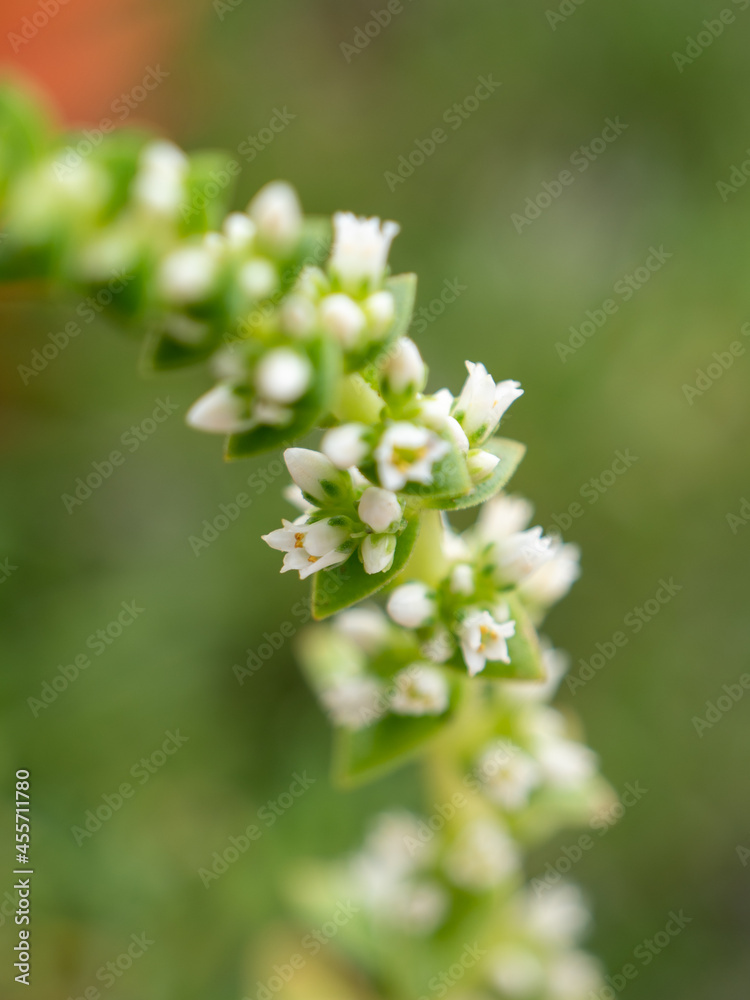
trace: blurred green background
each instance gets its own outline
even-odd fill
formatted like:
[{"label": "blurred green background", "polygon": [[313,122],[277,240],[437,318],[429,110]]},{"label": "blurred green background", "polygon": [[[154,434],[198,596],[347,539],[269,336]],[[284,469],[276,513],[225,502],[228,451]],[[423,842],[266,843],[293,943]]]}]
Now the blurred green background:
[{"label": "blurred green background", "polygon": [[[614,973],[682,907],[692,924],[626,988],[631,1000],[744,998],[750,966],[750,873],[737,855],[738,844],[750,848],[747,757],[750,693],[699,737],[692,722],[748,669],[747,573],[750,525],[726,522],[749,496],[747,390],[750,341],[739,330],[750,318],[750,189],[716,190],[749,155],[750,11],[729,2],[736,19],[691,63],[678,68],[673,59],[723,8],[694,1],[634,0],[622,6],[587,0],[561,20],[547,16],[557,5],[408,0],[361,52],[343,51],[384,2],[244,0],[236,5],[161,5],[175,26],[156,38],[133,4],[100,23],[64,7],[14,61],[68,38],[75,16],[84,58],[49,83],[63,108],[94,123],[157,62],[169,75],[125,122],[154,124],[188,148],[221,147],[242,164],[236,206],[271,178],[295,182],[308,212],[329,213],[341,207],[400,221],[392,267],[420,274],[419,306],[430,307],[451,280],[466,288],[418,334],[434,388],[461,386],[464,359],[483,360],[497,378],[519,378],[527,391],[503,427],[530,447],[513,487],[530,496],[545,527],[579,501],[583,512],[564,534],[582,546],[584,576],[548,622],[548,632],[573,656],[574,672],[670,577],[682,588],[584,688],[560,696],[579,713],[614,787],[639,782],[649,792],[573,871],[593,900],[597,923],[590,944]],[[329,729],[297,672],[289,641],[240,686],[232,668],[288,620],[305,592],[258,537],[280,518],[281,468],[273,457],[225,466],[217,440],[188,432],[181,415],[209,382],[204,374],[139,377],[137,345],[104,324],[92,324],[26,385],[17,371],[78,308],[3,294],[0,557],[16,568],[0,585],[3,620],[2,725],[3,858],[0,897],[12,886],[10,793],[16,768],[31,770],[34,807],[34,998],[77,998],[141,931],[156,942],[105,996],[237,1000],[252,993],[262,933],[285,913],[283,888],[295,858],[336,855],[357,842],[372,811],[395,802],[417,804],[417,772],[409,769],[354,794],[339,794],[327,784]],[[317,782],[253,849],[207,890],[197,873],[304,769]],[[180,406],[85,503],[68,513],[60,499],[166,397]],[[78,847],[71,831],[176,729],[189,738],[95,834]],[[117,615],[124,600],[146,611],[36,718],[27,703]],[[187,541],[243,490],[252,493],[253,505],[197,557]],[[746,351],[689,405],[683,388],[738,339]],[[386,176],[440,125],[449,137],[402,183],[389,185]],[[619,309],[564,362],[557,347],[610,297]],[[512,220],[567,168],[575,180],[519,234]],[[454,130],[442,118],[487,76],[503,84]],[[617,118],[628,127],[581,173],[570,159]],[[645,263],[653,246],[672,255],[628,300],[614,286]],[[584,485],[610,468],[619,449],[638,460],[591,504]],[[126,26],[136,43],[109,70],[94,55]],[[261,135],[279,110],[295,117],[247,163],[247,137]],[[538,871],[579,835],[571,830],[532,860]],[[0,929],[6,982],[15,935],[6,916]],[[260,470],[268,477],[264,493],[246,484]],[[12,11],[15,22],[38,7],[27,2]]]}]

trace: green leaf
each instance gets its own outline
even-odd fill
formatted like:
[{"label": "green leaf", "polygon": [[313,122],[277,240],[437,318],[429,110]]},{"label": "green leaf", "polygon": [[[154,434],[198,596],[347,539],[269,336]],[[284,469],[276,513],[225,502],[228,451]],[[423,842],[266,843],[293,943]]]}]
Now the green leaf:
[{"label": "green leaf", "polygon": [[471,487],[471,481],[464,456],[455,448],[451,447],[450,452],[442,459],[434,465],[432,471],[433,481],[429,484],[407,482],[400,492],[407,495],[421,499],[425,507],[442,506],[434,501],[467,493]]},{"label": "green leaf", "polygon": [[525,454],[526,446],[510,439],[496,438],[486,444],[485,449],[498,456],[500,460],[490,476],[467,493],[457,497],[426,499],[424,507],[451,511],[467,508],[484,503],[501,490],[511,478]]},{"label": "green leaf", "polygon": [[219,227],[226,212],[237,174],[230,174],[229,166],[233,161],[224,153],[217,151],[202,151],[191,155],[186,182],[186,195],[180,210],[180,232],[182,236],[205,232]]},{"label": "green leaf", "polygon": [[457,679],[451,681],[451,696],[448,710],[439,716],[402,716],[389,714],[366,728],[355,731],[340,729],[336,731],[333,758],[333,780],[341,787],[351,787],[363,784],[402,764],[422,751],[443,729],[453,716],[460,696],[461,686]]},{"label": "green leaf", "polygon": [[52,133],[51,118],[46,110],[30,92],[13,84],[3,83],[0,87],[0,199],[5,195],[8,182],[22,170],[28,167],[36,160],[40,159],[50,145]]},{"label": "green leaf", "polygon": [[185,343],[158,329],[146,338],[141,363],[142,369],[146,371],[168,371],[204,361],[217,349],[221,334],[220,327],[207,330],[205,338],[196,344]]},{"label": "green leaf", "polygon": [[313,582],[312,607],[314,619],[320,620],[361,601],[379,590],[392,580],[402,571],[410,556],[419,531],[419,518],[417,514],[409,523],[397,541],[393,564],[389,570],[376,574],[367,574],[356,552],[341,566],[315,574]]},{"label": "green leaf", "polygon": [[332,397],[341,372],[341,353],[338,345],[329,338],[323,337],[310,342],[308,353],[315,372],[315,381],[309,390],[294,407],[294,417],[291,423],[280,427],[264,425],[242,433],[228,436],[224,455],[227,460],[236,460],[248,457],[267,450],[287,446],[310,430],[326,411]]},{"label": "green leaf", "polygon": [[479,677],[541,681],[547,677],[543,666],[538,636],[529,614],[517,593],[513,591],[506,598],[511,617],[516,623],[515,635],[507,641],[508,650],[511,662],[507,664],[498,661],[488,662]]}]

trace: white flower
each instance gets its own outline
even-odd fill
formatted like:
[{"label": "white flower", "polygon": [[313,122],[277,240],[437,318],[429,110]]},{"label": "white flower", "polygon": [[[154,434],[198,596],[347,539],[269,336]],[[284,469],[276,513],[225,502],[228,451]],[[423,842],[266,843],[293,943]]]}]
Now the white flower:
[{"label": "white flower", "polygon": [[496,384],[492,376],[488,374],[483,364],[466,361],[466,365],[469,375],[454,405],[453,414],[462,426],[472,445],[481,444],[493,433],[502,416],[516,398],[524,394],[519,382],[508,380]]},{"label": "white flower", "polygon": [[337,293],[325,297],[320,304],[320,321],[323,328],[334,337],[345,348],[350,348],[355,345],[365,327],[367,322],[365,314],[357,303],[347,295],[341,293]]},{"label": "white flower", "polygon": [[257,230],[255,225],[248,215],[242,212],[233,212],[225,217],[222,229],[227,242],[233,249],[244,250],[251,246],[256,234]]},{"label": "white flower", "polygon": [[389,622],[377,606],[370,607],[357,607],[346,610],[336,617],[333,624],[335,629],[370,655],[376,653],[387,641],[390,628]]},{"label": "white flower", "polygon": [[478,449],[470,451],[467,457],[467,467],[473,483],[477,484],[482,482],[490,476],[498,464],[500,460],[497,456],[488,451]]},{"label": "white flower", "polygon": [[187,156],[175,145],[167,141],[159,140],[145,146],[140,155],[138,172],[134,180],[133,193],[136,200],[145,207],[155,212],[170,215],[176,213],[185,195],[185,179],[188,171],[189,163]]},{"label": "white flower", "polygon": [[208,246],[195,245],[180,248],[167,255],[161,263],[158,275],[158,283],[160,291],[164,298],[172,302],[181,303],[190,303],[203,300],[210,294],[214,287],[218,272],[218,263],[216,253]]},{"label": "white flower", "polygon": [[517,746],[507,741],[502,741],[500,754],[497,746],[489,747],[480,759],[478,766],[488,798],[507,810],[513,811],[523,808],[528,802],[530,793],[540,784],[541,778],[540,768],[534,760]]},{"label": "white flower", "polygon": [[313,374],[312,365],[306,357],[289,348],[277,348],[265,354],[257,365],[254,375],[255,385],[261,396],[274,402],[285,404],[296,402],[309,388]]},{"label": "white flower", "polygon": [[395,316],[395,302],[392,294],[385,289],[368,296],[363,305],[364,311],[373,333],[376,336],[381,336],[386,333],[393,323]]},{"label": "white flower", "polygon": [[584,903],[582,893],[578,887],[569,883],[554,885],[541,896],[526,895],[522,922],[529,932],[546,944],[560,947],[569,946],[583,934],[590,920],[590,915]]},{"label": "white flower", "polygon": [[497,622],[488,611],[475,610],[467,615],[459,624],[458,631],[463,655],[470,676],[474,676],[484,669],[487,661],[511,663],[506,640],[515,634],[515,621]]},{"label": "white flower", "polygon": [[304,493],[318,501],[329,501],[347,493],[350,487],[350,479],[333,465],[325,455],[309,449],[297,448],[289,448],[284,451],[284,459],[291,477]]},{"label": "white flower", "polygon": [[365,424],[355,423],[349,423],[330,429],[324,436],[321,443],[321,450],[336,467],[343,470],[360,465],[370,451],[364,439],[368,429]]},{"label": "white flower", "polygon": [[254,299],[261,299],[269,297],[276,289],[278,285],[278,273],[273,264],[267,258],[255,257],[242,264],[237,276],[238,283],[249,298]]},{"label": "white flower", "polygon": [[379,218],[358,218],[351,213],[337,213],[334,217],[334,241],[328,267],[339,279],[344,287],[357,291],[363,285],[373,288],[379,285],[384,276],[391,244],[401,228],[394,222],[382,222]]},{"label": "white flower", "polygon": [[383,376],[388,387],[394,394],[414,393],[421,392],[425,385],[427,376],[427,369],[416,345],[410,338],[402,337],[392,347],[387,360],[383,367]]},{"label": "white flower", "polygon": [[397,714],[416,716],[441,714],[447,709],[449,702],[449,687],[445,676],[436,668],[428,664],[415,663],[398,673],[394,679],[395,691],[391,699],[391,710]]},{"label": "white flower", "polygon": [[248,214],[257,228],[259,238],[275,252],[282,253],[291,250],[300,238],[302,227],[302,214],[297,194],[289,184],[279,181],[268,183],[255,197],[248,207]]},{"label": "white flower", "polygon": [[392,424],[384,431],[374,452],[380,480],[385,488],[396,491],[403,489],[407,482],[415,482],[427,485],[433,482],[433,466],[451,450],[448,443],[426,428],[407,422],[397,422]]},{"label": "white flower", "polygon": [[583,951],[573,951],[554,957],[548,971],[548,984],[547,988],[549,1000],[579,1000],[583,997],[598,996],[602,983],[600,966],[596,960]]},{"label": "white flower", "polygon": [[481,507],[478,520],[478,531],[483,541],[487,542],[498,543],[519,532],[526,528],[533,514],[533,507],[526,499],[514,496],[499,494]]},{"label": "white flower", "polygon": [[500,574],[503,580],[519,583],[537,570],[554,556],[553,540],[543,535],[543,530],[540,525],[512,535],[496,546],[495,553]]},{"label": "white flower", "polygon": [[461,563],[452,569],[450,580],[450,589],[452,593],[461,594],[465,596],[470,596],[475,591],[474,572],[472,566],[466,563]]},{"label": "white flower", "polygon": [[577,786],[593,777],[597,768],[597,759],[595,753],[583,744],[572,740],[551,738],[542,741],[535,751],[546,780],[552,785],[563,788],[569,788]]},{"label": "white flower", "polygon": [[446,874],[455,884],[471,891],[484,891],[495,887],[517,871],[519,864],[517,849],[513,841],[499,824],[489,820],[476,820],[462,831],[445,860]]},{"label": "white flower", "polygon": [[535,997],[542,991],[545,978],[544,969],[540,960],[531,950],[520,945],[508,943],[494,952],[491,959],[490,977],[493,984],[503,995],[519,1000]]},{"label": "white flower", "polygon": [[565,596],[580,574],[580,549],[575,544],[562,544],[553,542],[551,558],[525,578],[520,585],[520,591],[533,602],[543,606],[551,605]]},{"label": "white flower", "polygon": [[358,513],[361,520],[375,532],[386,532],[396,523],[401,523],[402,511],[398,498],[395,493],[376,487],[368,487],[361,497],[358,508]]},{"label": "white flower", "polygon": [[419,403],[420,418],[424,424],[434,430],[447,434],[459,450],[465,455],[469,450],[469,441],[463,429],[457,420],[450,414],[455,400],[449,390],[443,388],[433,395],[422,398]]},{"label": "white flower", "polygon": [[320,697],[334,724],[353,730],[362,729],[376,721],[383,713],[381,686],[376,679],[369,677],[355,677],[339,681],[335,686],[322,691]]},{"label": "white flower", "polygon": [[227,385],[218,385],[199,398],[191,407],[186,416],[186,423],[193,428],[210,433],[231,434],[240,432],[252,426],[254,421],[247,416],[245,404]]},{"label": "white flower", "polygon": [[350,537],[349,528],[337,523],[337,518],[323,519],[310,524],[305,515],[292,522],[282,519],[283,527],[260,537],[272,548],[286,553],[283,562],[281,572],[298,571],[301,580],[323,569],[341,564],[349,558],[354,547],[352,543],[346,544]]},{"label": "white flower", "polygon": [[418,628],[430,622],[435,617],[437,610],[433,592],[422,582],[412,582],[399,587],[391,594],[387,603],[387,611],[392,620],[398,624],[408,628]]},{"label": "white flower", "polygon": [[361,552],[364,569],[368,575],[384,572],[392,567],[396,546],[396,536],[392,534],[368,534],[364,539],[361,546]]}]

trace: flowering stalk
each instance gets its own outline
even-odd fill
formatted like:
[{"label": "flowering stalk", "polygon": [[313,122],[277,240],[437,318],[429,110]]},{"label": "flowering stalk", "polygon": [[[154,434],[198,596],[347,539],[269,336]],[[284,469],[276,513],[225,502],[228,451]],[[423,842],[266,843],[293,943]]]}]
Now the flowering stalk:
[{"label": "flowering stalk", "polygon": [[[496,433],[505,412],[523,393],[518,381],[494,379],[481,363],[468,361],[462,388],[427,391],[428,369],[408,332],[415,296],[414,275],[391,276],[387,259],[398,225],[339,212],[332,221],[304,218],[294,189],[279,181],[266,186],[243,211],[229,213],[209,193],[214,158],[186,155],[168,142],[123,133],[108,137],[85,159],[70,163],[46,117],[19,92],[0,92],[0,190],[6,238],[0,246],[0,279],[50,279],[87,294],[102,288],[115,271],[126,274],[125,290],[109,307],[123,322],[146,332],[143,361],[157,370],[201,362],[213,381],[186,416],[192,428],[226,437],[225,457],[240,459],[322,428],[318,449],[287,447],[284,456],[292,483],[285,496],[296,511],[261,537],[283,555],[281,569],[312,580],[315,625],[303,636],[298,654],[306,674],[336,730],[335,773],[342,785],[360,784],[416,756],[426,762],[426,815],[392,812],[375,820],[362,851],[341,863],[299,879],[295,902],[313,918],[326,917],[342,892],[355,901],[359,915],[342,929],[338,942],[385,996],[410,998],[438,992],[441,970],[460,964],[464,999],[583,1000],[600,982],[596,963],[576,948],[587,917],[576,889],[539,881],[524,885],[523,854],[561,826],[589,819],[611,796],[572,721],[550,705],[567,659],[538,633],[546,613],[578,577],[578,549],[533,527],[530,503],[503,491],[526,449]],[[476,523],[460,533],[451,525],[451,512],[477,507]]]}]

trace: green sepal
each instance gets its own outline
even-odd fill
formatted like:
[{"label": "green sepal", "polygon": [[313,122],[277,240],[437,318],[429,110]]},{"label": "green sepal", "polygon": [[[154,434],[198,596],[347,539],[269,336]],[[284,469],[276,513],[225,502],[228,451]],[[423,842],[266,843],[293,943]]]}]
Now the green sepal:
[{"label": "green sepal", "polygon": [[526,446],[510,439],[496,438],[487,443],[483,449],[497,456],[500,460],[490,476],[463,495],[449,498],[429,498],[424,502],[424,507],[450,511],[468,508],[484,503],[498,493],[508,482],[518,467],[526,452]]},{"label": "green sepal", "polygon": [[401,765],[424,750],[435,737],[439,735],[454,716],[461,694],[462,686],[458,679],[448,677],[451,689],[448,708],[441,715],[407,716],[389,714],[365,728],[355,731],[339,729],[335,733],[333,755],[333,780],[339,787],[350,788],[364,784]]},{"label": "green sepal", "polygon": [[429,485],[413,482],[407,482],[399,492],[417,498],[427,507],[438,507],[442,505],[434,501],[443,501],[447,498],[468,493],[471,487],[471,480],[467,467],[465,458],[455,447],[451,447],[449,453],[439,461],[434,464],[432,471],[432,481]]},{"label": "green sepal", "polygon": [[[229,172],[228,163],[232,162],[225,153],[218,151],[205,151],[191,155],[186,181],[186,195],[179,211],[179,232],[181,236],[204,233],[219,227],[225,215],[234,186],[236,175]],[[218,175],[222,183],[225,177],[227,182],[222,187],[216,179]],[[208,194],[218,187],[218,193]]]},{"label": "green sepal", "polygon": [[340,376],[342,366],[341,351],[337,344],[329,338],[322,337],[310,342],[308,346],[308,355],[315,371],[315,379],[309,390],[294,406],[294,417],[290,423],[280,427],[264,425],[242,433],[231,435],[227,438],[225,449],[225,460],[236,460],[245,458],[270,449],[286,447],[303,435],[317,423],[329,404]]},{"label": "green sepal", "polygon": [[338,567],[316,573],[313,580],[312,603],[313,617],[317,620],[322,620],[350,606],[358,603],[379,590],[394,579],[403,570],[411,555],[419,530],[419,518],[418,513],[408,521],[406,527],[397,540],[393,563],[389,570],[375,574],[367,574],[357,554],[352,555],[347,561]]}]

